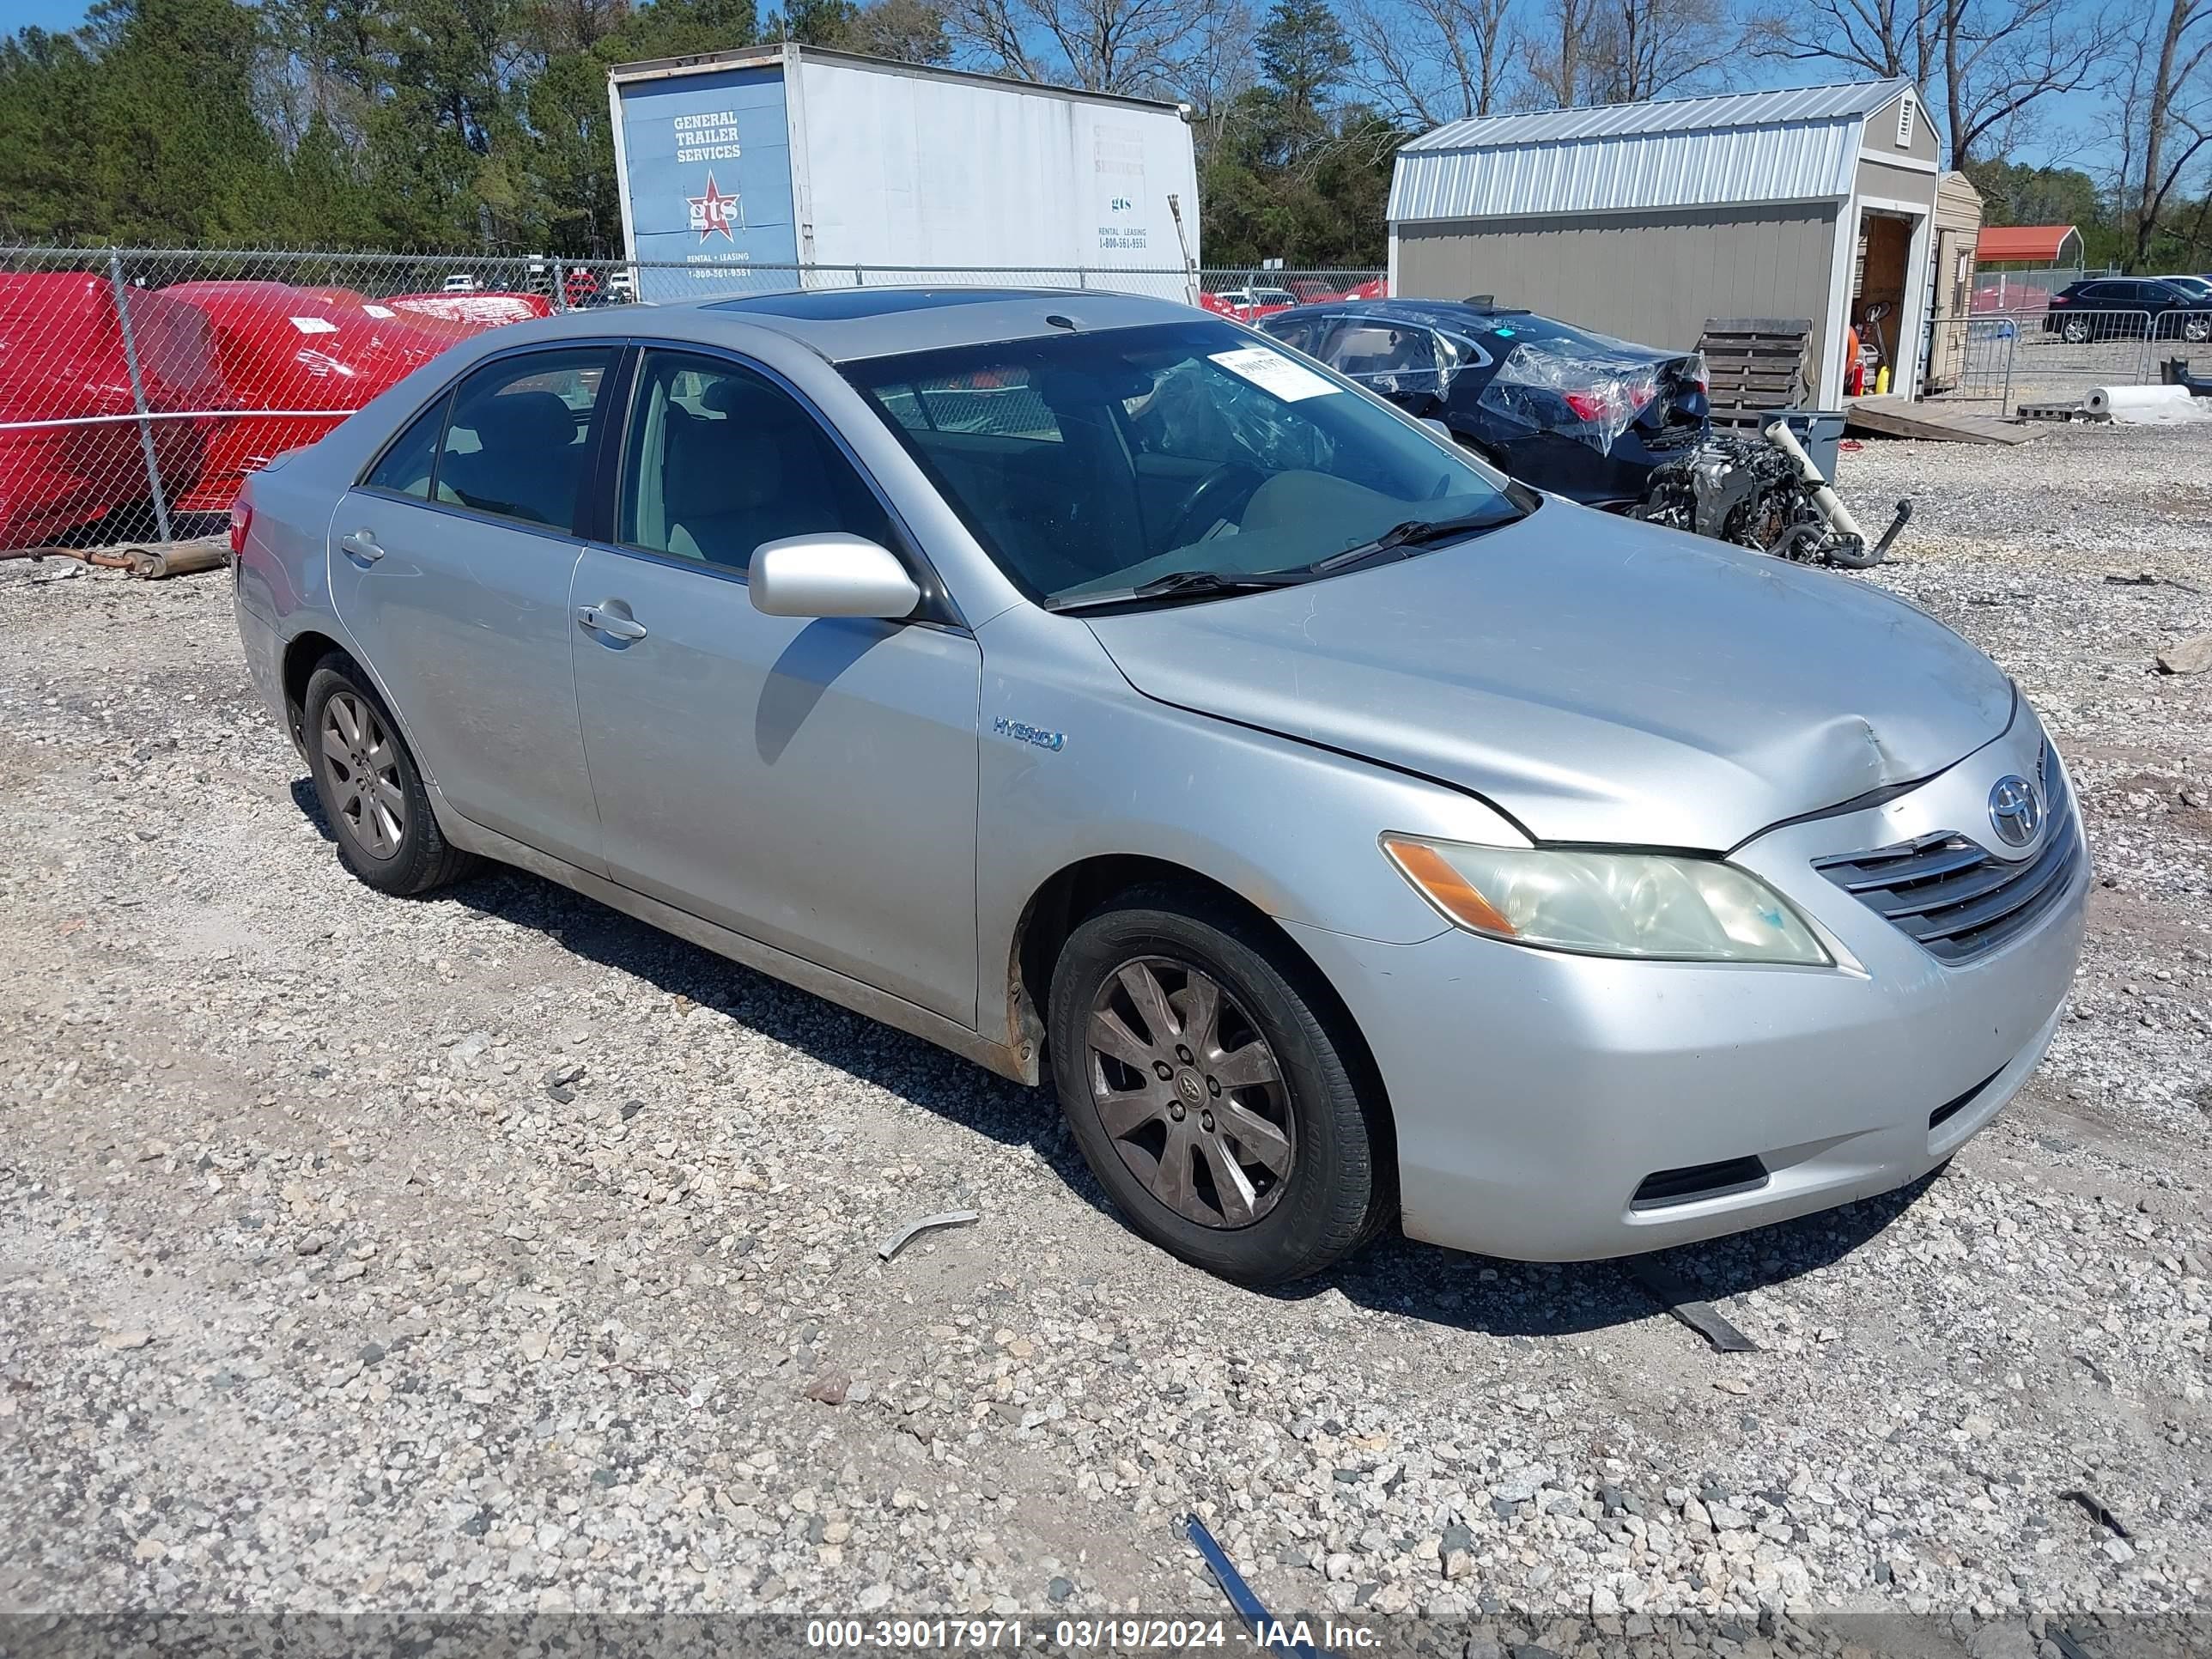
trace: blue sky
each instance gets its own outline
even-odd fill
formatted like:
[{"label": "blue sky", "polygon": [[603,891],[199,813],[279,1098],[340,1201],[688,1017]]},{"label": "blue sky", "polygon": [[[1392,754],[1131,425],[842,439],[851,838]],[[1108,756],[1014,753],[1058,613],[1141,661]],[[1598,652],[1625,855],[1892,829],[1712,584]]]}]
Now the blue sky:
[{"label": "blue sky", "polygon": [[80,0],[10,0],[8,31],[33,25],[56,33],[73,29],[82,23],[88,9]]}]

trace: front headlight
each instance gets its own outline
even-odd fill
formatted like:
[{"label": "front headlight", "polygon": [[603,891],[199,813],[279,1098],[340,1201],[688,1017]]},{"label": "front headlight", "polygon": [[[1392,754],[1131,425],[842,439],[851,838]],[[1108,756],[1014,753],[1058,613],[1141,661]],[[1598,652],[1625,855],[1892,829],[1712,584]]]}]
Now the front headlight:
[{"label": "front headlight", "polygon": [[1644,854],[1498,848],[1388,835],[1382,846],[1407,880],[1451,921],[1477,933],[1529,945],[1590,954],[1653,959],[1826,965],[1833,959],[1790,903],[1754,875],[1717,860]]}]

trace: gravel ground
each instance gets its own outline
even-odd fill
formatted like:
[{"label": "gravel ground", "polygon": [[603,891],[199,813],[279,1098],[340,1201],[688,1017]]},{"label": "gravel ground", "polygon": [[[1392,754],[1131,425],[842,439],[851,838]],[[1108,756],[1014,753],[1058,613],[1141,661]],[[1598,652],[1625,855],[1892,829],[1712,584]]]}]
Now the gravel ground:
[{"label": "gravel ground", "polygon": [[[1920,508],[1884,581],[1966,632],[2019,678],[2071,757],[2100,871],[2082,977],[2052,1055],[2014,1109],[1918,1189],[1668,1258],[1761,1346],[1717,1355],[1609,1267],[1525,1267],[1387,1242],[1316,1287],[1260,1296],[1208,1280],[1133,1240],[1106,1212],[1047,1099],[514,872],[414,902],[382,899],[340,872],[297,762],[246,688],[222,578],[165,583],[0,565],[0,904],[11,940],[0,979],[0,1608],[1220,1612],[1174,1522],[1196,1506],[1273,1607],[1622,1618],[1857,1610],[2206,1610],[2212,1552],[2205,1114],[2212,1109],[2212,679],[2153,672],[2158,647],[2212,623],[2212,444],[2195,431],[2063,430],[2020,450],[1871,443],[1845,459],[1847,494],[1864,514],[1909,491]],[[876,1243],[907,1218],[972,1202],[983,1218],[880,1263]]]}]

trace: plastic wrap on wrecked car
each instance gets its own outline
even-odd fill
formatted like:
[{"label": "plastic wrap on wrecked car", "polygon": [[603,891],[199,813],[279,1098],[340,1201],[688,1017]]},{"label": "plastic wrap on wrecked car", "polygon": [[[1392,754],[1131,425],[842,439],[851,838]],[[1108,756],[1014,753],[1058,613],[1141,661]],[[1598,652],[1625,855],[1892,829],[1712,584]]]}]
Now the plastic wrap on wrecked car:
[{"label": "plastic wrap on wrecked car", "polygon": [[[1534,430],[1558,432],[1604,454],[1659,394],[1661,378],[1682,356],[1601,337],[1520,342],[1505,358],[1477,399],[1480,405],[1506,419]],[[1702,361],[1693,354],[1687,360],[1687,372],[1694,377],[1702,374]]]}]

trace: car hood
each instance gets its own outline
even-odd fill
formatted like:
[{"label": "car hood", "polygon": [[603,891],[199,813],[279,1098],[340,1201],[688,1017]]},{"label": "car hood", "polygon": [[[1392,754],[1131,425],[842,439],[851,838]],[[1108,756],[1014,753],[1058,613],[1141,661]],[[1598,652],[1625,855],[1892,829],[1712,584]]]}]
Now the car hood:
[{"label": "car hood", "polygon": [[1865,582],[1549,500],[1527,519],[1476,539],[1310,584],[1189,605],[1085,618],[1131,684],[1152,699],[1381,762],[1468,789],[1514,817],[1536,838],[1724,851],[1771,824],[1939,772],[2003,733],[2013,717],[2011,683],[1984,654],[1923,612]]}]

